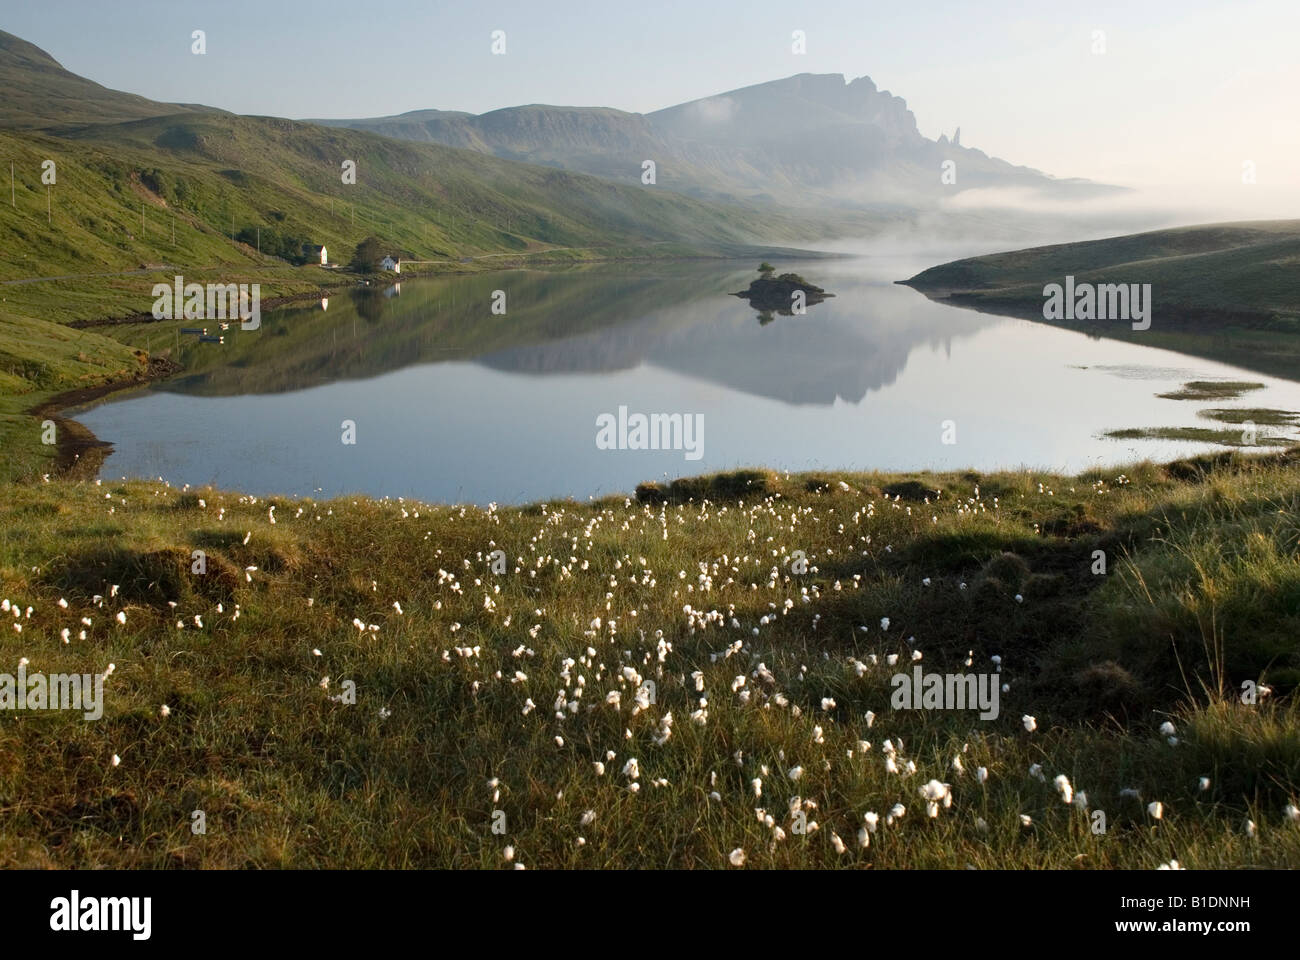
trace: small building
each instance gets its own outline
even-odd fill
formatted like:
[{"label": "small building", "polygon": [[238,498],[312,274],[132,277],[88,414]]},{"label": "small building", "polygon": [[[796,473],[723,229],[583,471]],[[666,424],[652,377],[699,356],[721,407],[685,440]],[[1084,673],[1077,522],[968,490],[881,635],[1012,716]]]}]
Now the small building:
[{"label": "small building", "polygon": [[400,274],[401,270],[401,264],[400,257],[390,255],[384,257],[380,264],[381,268],[386,271],[396,272]]},{"label": "small building", "polygon": [[327,248],[323,245],[305,244],[302,249],[303,255],[308,262],[316,262],[323,266],[327,265],[328,261]]}]

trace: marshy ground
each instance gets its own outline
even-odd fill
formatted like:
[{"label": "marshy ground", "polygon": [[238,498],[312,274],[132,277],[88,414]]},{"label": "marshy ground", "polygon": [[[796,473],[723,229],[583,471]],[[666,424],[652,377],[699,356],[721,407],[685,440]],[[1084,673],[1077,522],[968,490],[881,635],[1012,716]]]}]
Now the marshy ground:
[{"label": "marshy ground", "polygon": [[[46,672],[108,672],[104,718],[0,712],[0,864],[12,867],[634,867],[1115,868],[1300,867],[1300,716],[1300,448],[1259,458],[1237,454],[1066,477],[1026,473],[784,476],[754,470],[642,488],[629,498],[486,509],[346,498],[323,502],[176,489],[159,482],[60,481],[9,485],[0,508],[0,663]],[[1006,686],[995,721],[968,711],[893,711],[889,677],[918,665],[935,673],[996,673]],[[1242,703],[1242,683],[1258,684],[1258,702]]]}]

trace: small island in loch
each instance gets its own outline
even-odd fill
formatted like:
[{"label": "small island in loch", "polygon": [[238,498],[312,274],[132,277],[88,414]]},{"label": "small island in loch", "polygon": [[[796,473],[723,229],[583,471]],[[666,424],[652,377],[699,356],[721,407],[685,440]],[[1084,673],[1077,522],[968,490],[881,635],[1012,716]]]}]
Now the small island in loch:
[{"label": "small island in loch", "polygon": [[804,306],[816,304],[836,295],[828,293],[822,288],[808,282],[796,273],[785,273],[774,277],[775,269],[765,261],[757,268],[760,276],[750,284],[749,288],[731,295],[746,299],[752,307],[760,311],[760,318],[764,324],[771,321],[773,312],[788,316],[793,315],[796,301],[795,293],[802,290]]}]

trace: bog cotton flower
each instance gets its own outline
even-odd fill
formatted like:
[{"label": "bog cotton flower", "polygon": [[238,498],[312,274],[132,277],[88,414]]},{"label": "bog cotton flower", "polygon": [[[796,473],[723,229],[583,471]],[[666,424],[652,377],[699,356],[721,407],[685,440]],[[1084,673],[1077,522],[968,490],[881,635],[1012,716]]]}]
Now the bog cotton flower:
[{"label": "bog cotton flower", "polygon": [[741,848],[736,848],[731,851],[728,858],[731,865],[736,867],[740,867],[744,865],[746,857],[745,851]]},{"label": "bog cotton flower", "polygon": [[1153,819],[1160,820],[1163,816],[1163,804],[1158,801],[1153,801],[1147,805],[1147,812]]},{"label": "bog cotton flower", "polygon": [[1027,732],[1034,732],[1037,727],[1037,722],[1035,717],[1025,714],[1027,715],[1022,716],[1022,722]]},{"label": "bog cotton flower", "polygon": [[927,815],[931,818],[938,817],[939,807],[941,802],[946,806],[951,805],[950,785],[933,779],[918,789],[920,793],[927,803]]},{"label": "bog cotton flower", "polygon": [[1072,802],[1073,796],[1073,788],[1068,778],[1063,774],[1054,777],[1054,785],[1061,796],[1063,802],[1068,805]]}]

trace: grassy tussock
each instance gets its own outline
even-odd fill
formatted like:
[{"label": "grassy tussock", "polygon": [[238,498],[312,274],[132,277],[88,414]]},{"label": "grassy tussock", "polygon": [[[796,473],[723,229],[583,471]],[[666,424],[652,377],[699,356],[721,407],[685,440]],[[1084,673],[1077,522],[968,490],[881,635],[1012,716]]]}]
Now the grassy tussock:
[{"label": "grassy tussock", "polygon": [[[20,613],[0,613],[0,670],[111,672],[103,719],[0,712],[0,865],[98,867],[727,867],[731,850],[744,849],[746,867],[1152,868],[1175,857],[1186,867],[1300,866],[1300,827],[1284,810],[1300,801],[1300,643],[1300,450],[1264,458],[1225,456],[1067,477],[1023,473],[794,476],[754,471],[687,480],[625,498],[489,510],[363,499],[270,500],[148,483],[57,482],[10,486],[0,510],[0,592]],[[1001,657],[1001,716],[982,722],[973,712],[892,710],[890,678],[917,655],[927,672],[990,672]],[[931,779],[949,785],[951,801],[930,818],[919,790]],[[1235,695],[1243,681],[1271,684],[1273,695],[1248,706]],[[1086,795],[1087,809],[1063,802],[1056,776]],[[866,848],[857,839],[867,812],[880,815]],[[655,701],[637,710],[637,690],[653,680]],[[191,832],[192,811],[205,811],[207,834]],[[207,573],[192,574],[195,551],[203,551]],[[1095,812],[1105,811],[1106,833],[1092,832]]]}]

